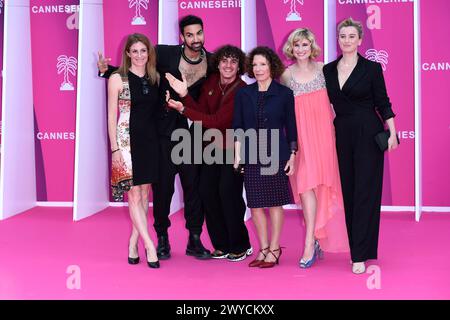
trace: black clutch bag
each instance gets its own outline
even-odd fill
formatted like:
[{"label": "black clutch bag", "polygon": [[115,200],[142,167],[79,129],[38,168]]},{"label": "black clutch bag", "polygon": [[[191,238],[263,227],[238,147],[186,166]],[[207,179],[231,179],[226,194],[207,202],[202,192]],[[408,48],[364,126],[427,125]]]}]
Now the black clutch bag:
[{"label": "black clutch bag", "polygon": [[[388,149],[388,140],[390,136],[390,132],[389,130],[385,130],[375,135],[375,141],[380,149],[380,150],[384,152],[385,151]],[[397,143],[400,144],[400,142],[398,136],[396,136],[397,138]]]}]

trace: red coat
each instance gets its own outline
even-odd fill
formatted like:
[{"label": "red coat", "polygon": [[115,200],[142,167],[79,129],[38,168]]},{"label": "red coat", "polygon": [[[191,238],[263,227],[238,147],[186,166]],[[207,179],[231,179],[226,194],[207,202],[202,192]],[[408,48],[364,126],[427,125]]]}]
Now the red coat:
[{"label": "red coat", "polygon": [[[180,100],[185,107],[184,114],[193,121],[202,121],[202,126],[206,128],[212,128],[219,129],[225,137],[225,129],[232,129],[232,124],[234,108],[234,100],[236,92],[242,87],[246,86],[246,83],[238,77],[231,83],[221,88],[219,85],[220,75],[216,73],[210,75],[203,85],[201,91],[200,96],[197,103],[189,94]],[[227,147],[230,147],[234,144],[228,140]]]}]

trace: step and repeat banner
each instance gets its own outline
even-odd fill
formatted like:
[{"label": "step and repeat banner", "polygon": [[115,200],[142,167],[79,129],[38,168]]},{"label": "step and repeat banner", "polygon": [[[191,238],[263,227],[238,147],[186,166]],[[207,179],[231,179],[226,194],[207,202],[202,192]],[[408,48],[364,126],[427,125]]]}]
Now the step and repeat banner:
[{"label": "step and repeat banner", "polygon": [[[37,189],[39,201],[73,201],[73,186],[78,27],[78,0],[31,0],[31,13],[34,105],[35,115]],[[335,0],[336,23],[350,16],[362,22],[364,27],[364,39],[359,51],[363,56],[382,64],[387,87],[396,117],[396,125],[401,141],[400,149],[386,156],[383,196],[383,205],[414,206],[414,46],[413,1],[375,1]],[[450,11],[450,2],[443,0],[421,1],[422,32],[422,93],[424,206],[450,206],[449,184],[450,174],[450,111],[448,104],[450,94],[448,89],[450,52],[446,40],[450,31],[445,19]],[[256,21],[247,22],[257,24],[257,45],[266,45],[275,49],[288,65],[282,53],[282,48],[290,32],[299,27],[308,27],[315,33],[319,46],[324,50],[324,2],[316,0],[256,0]],[[112,58],[111,64],[118,65],[126,36],[133,32],[145,33],[155,45],[158,33],[158,0],[107,0],[103,4],[105,43],[105,56]],[[225,1],[177,0],[178,18],[192,13],[204,19],[205,46],[210,52],[226,43],[241,46],[241,11],[242,1]],[[93,72],[95,72],[96,53],[93,53]],[[165,25],[179,23],[176,21],[164,21]],[[0,6],[0,16],[3,20],[3,6]],[[336,41],[336,36],[332,34],[329,41]],[[317,59],[323,61],[323,53]]]},{"label": "step and repeat banner", "polygon": [[68,202],[73,201],[73,184],[75,137],[76,95],[77,85],[78,24],[79,0],[30,0],[32,59],[33,89],[34,104],[37,195],[37,201],[45,201]]},{"label": "step and repeat banner", "polygon": [[178,0],[178,14],[179,18],[192,14],[201,17],[204,24],[205,48],[209,51],[214,51],[220,46],[226,44],[234,45],[240,47],[241,45],[241,10],[242,2],[241,0],[219,1],[203,0],[205,1],[191,0]]},{"label": "step and repeat banner", "polygon": [[422,150],[423,198],[423,206],[450,206],[450,118],[450,53],[448,16],[450,12],[450,2],[446,0],[421,1],[421,35],[422,113]]}]

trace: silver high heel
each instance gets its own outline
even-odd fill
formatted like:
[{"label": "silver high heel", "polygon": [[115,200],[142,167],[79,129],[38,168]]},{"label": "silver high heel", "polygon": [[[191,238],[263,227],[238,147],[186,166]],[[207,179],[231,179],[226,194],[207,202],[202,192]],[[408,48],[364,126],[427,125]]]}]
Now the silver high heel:
[{"label": "silver high heel", "polygon": [[322,249],[321,249],[318,241],[316,239],[314,245],[314,250],[312,258],[306,261],[302,258],[299,263],[300,268],[305,268],[303,269],[309,268],[315,263],[317,259],[323,259],[324,254],[323,253]]}]

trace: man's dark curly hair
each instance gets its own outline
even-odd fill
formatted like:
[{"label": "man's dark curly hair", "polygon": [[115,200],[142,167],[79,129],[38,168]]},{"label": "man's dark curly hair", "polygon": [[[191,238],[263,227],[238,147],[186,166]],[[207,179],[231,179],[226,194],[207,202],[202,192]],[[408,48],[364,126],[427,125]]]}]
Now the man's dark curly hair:
[{"label": "man's dark curly hair", "polygon": [[193,15],[188,15],[186,16],[185,16],[179,20],[179,28],[180,34],[184,35],[184,29],[186,26],[198,24],[200,25],[203,30],[203,22],[201,18],[197,16]]},{"label": "man's dark curly hair", "polygon": [[248,76],[254,79],[253,66],[253,60],[256,55],[260,55],[266,58],[269,64],[272,79],[279,78],[285,70],[285,67],[278,55],[270,48],[265,46],[258,46],[252,50],[249,54],[247,58],[247,63],[246,61],[247,66]]},{"label": "man's dark curly hair", "polygon": [[212,57],[210,65],[215,73],[219,71],[218,67],[220,62],[224,58],[230,58],[228,57],[234,58],[238,60],[238,66],[237,75],[242,75],[246,72],[245,66],[246,68],[246,57],[244,52],[239,48],[235,46],[229,45],[225,45],[217,49]]}]

